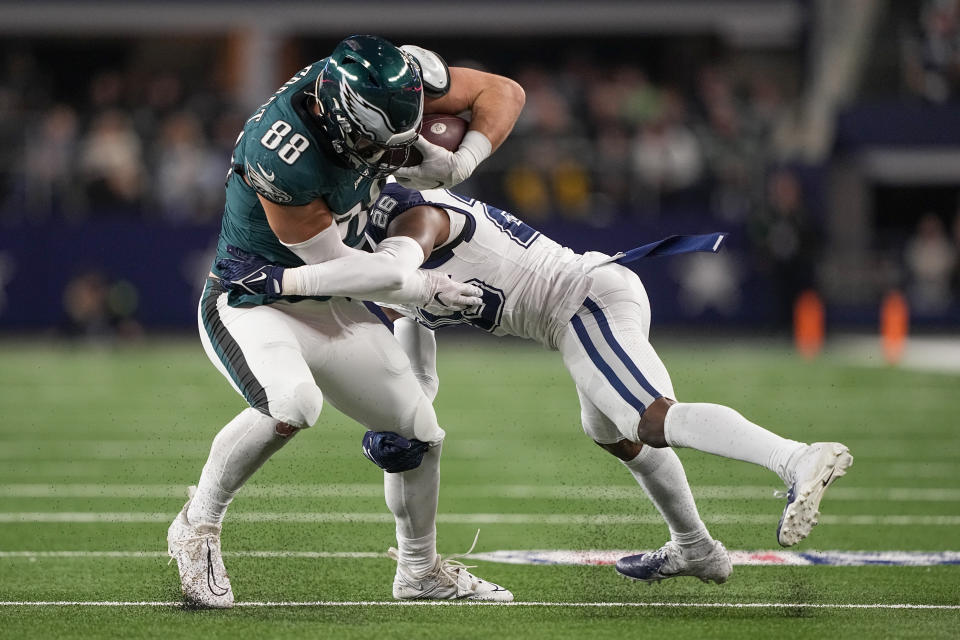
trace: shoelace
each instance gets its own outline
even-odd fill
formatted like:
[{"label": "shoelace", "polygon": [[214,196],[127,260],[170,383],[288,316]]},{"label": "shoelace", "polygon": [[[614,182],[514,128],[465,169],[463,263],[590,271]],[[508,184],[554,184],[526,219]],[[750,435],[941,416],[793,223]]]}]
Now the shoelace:
[{"label": "shoelace", "polygon": [[[476,568],[477,565],[467,565],[459,561],[458,558],[462,558],[468,556],[474,549],[479,537],[480,530],[478,529],[471,547],[465,553],[451,555],[445,559],[441,556],[440,559],[440,570],[447,578],[456,583],[460,571],[472,568]],[[475,588],[477,582],[471,582],[471,588]],[[468,573],[473,579],[475,577]]]},{"label": "shoelace", "polygon": [[[450,581],[455,585],[460,571],[476,567],[478,565],[467,565],[457,560],[470,554],[475,547],[479,536],[479,528],[471,547],[464,553],[451,555],[445,559],[438,554],[439,560],[439,565],[438,573]],[[391,546],[387,553],[388,557],[399,562],[399,551]],[[477,583],[471,583],[471,588],[475,588]]]},{"label": "shoelace", "polygon": [[[658,549],[654,551],[649,554],[652,558],[661,559],[666,561],[671,551],[675,551],[672,548],[671,542],[668,542]],[[675,550],[679,552],[679,549]]]},{"label": "shoelace", "polygon": [[[208,540],[211,538],[215,538],[216,536],[212,534],[205,534],[203,535],[195,536],[177,539],[176,542],[179,543],[185,543],[189,542],[198,541]],[[168,552],[168,555],[170,555],[170,559],[168,561],[168,566],[172,563],[175,557]]]},{"label": "shoelace", "polygon": [[789,499],[794,487],[788,484],[783,490],[774,490],[772,495],[776,498],[784,498]]},{"label": "shoelace", "polygon": [[[203,540],[210,537],[211,534],[204,534],[204,535],[185,538],[181,538],[176,542],[189,542],[199,540]],[[187,487],[188,501],[192,500],[197,491],[197,485],[190,485]],[[174,561],[174,557],[171,553],[168,562],[168,566]]]}]

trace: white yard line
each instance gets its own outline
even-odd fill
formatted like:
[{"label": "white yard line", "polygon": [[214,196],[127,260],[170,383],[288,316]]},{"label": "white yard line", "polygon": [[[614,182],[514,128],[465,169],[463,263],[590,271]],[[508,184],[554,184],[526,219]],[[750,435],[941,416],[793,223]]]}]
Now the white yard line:
[{"label": "white yard line", "polygon": [[[0,484],[0,497],[17,498],[181,498],[186,496],[185,486],[169,484],[137,484],[133,485],[92,483],[34,484]],[[462,486],[443,486],[443,496],[462,498],[532,498],[594,500],[599,499],[636,499],[643,494],[639,485],[585,486],[575,487],[551,485],[512,485]],[[244,488],[242,495],[247,498],[351,498],[360,497],[383,498],[383,485],[372,484],[336,484],[252,485]],[[944,488],[879,487],[869,488],[835,486],[830,489],[830,500],[855,501],[960,502],[960,488]],[[697,498],[715,500],[769,499],[782,500],[773,496],[774,485],[704,485],[692,488]]]},{"label": "white yard line", "polygon": [[[456,606],[548,607],[559,608],[666,608],[785,609],[799,608],[806,609],[857,609],[960,610],[960,605],[936,605],[905,603],[879,603],[861,604],[839,603],[786,603],[764,602],[733,603],[727,602],[711,603],[659,602],[541,602],[537,601],[515,602],[453,601],[300,601],[278,602],[260,601],[236,602],[234,607],[262,607],[267,608],[290,607],[370,607],[393,606],[405,607]],[[47,607],[180,607],[183,603],[171,601],[0,601],[0,606]]]},{"label": "white yard line", "polygon": [[[660,515],[612,514],[535,514],[467,513],[463,514],[439,514],[436,522],[447,524],[482,524],[601,525],[629,525],[664,524]],[[156,523],[169,522],[173,514],[165,512],[1,512],[0,523]],[[258,523],[269,522],[304,523],[394,523],[391,513],[329,512],[269,512],[241,511],[232,513],[228,518],[232,522]],[[960,515],[867,515],[837,516],[825,515],[820,518],[821,523],[833,525],[864,526],[960,526]],[[777,515],[706,514],[703,519],[709,524],[732,524],[763,525],[770,524]]]},{"label": "white yard line", "polygon": [[[960,373],[960,340],[950,336],[911,336],[907,342],[899,367],[911,370],[952,374]],[[837,337],[831,340],[830,352],[859,366],[878,367],[890,367],[883,357],[878,337],[872,335],[868,336],[849,335]]]},{"label": "white yard line", "polygon": [[912,462],[892,462],[884,466],[883,471],[884,474],[891,477],[916,479],[914,478],[956,478],[957,470],[957,462],[928,462],[926,461],[922,463]]}]

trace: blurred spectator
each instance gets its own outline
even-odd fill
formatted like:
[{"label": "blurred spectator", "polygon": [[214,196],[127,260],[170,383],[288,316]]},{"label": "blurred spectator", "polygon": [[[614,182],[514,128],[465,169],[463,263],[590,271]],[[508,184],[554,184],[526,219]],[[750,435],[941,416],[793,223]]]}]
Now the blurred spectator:
[{"label": "blurred spectator", "polygon": [[960,302],[960,209],[959,207],[953,219],[952,228],[952,237],[954,252],[958,258],[955,262],[953,281],[953,299]]},{"label": "blurred spectator", "polygon": [[755,206],[754,200],[762,194],[761,186],[766,156],[763,130],[735,94],[734,85],[724,69],[709,66],[702,69],[698,77],[697,96],[705,119],[698,132],[713,182],[712,206],[717,216],[725,221],[734,223],[744,221]]},{"label": "blurred spectator", "polygon": [[600,215],[607,220],[616,212],[633,202],[637,190],[634,181],[631,138],[625,128],[618,124],[610,124],[599,128],[594,141],[594,158],[590,166],[594,191],[592,199],[594,215]]},{"label": "blurred spectator", "polygon": [[933,314],[946,310],[951,302],[951,280],[958,256],[957,249],[947,235],[943,221],[936,214],[928,213],[923,215],[917,225],[916,232],[907,242],[905,250],[905,262],[907,269],[907,293],[912,306],[920,313]]},{"label": "blurred spectator", "polygon": [[739,309],[742,303],[741,284],[743,273],[736,257],[731,252],[722,252],[715,255],[693,254],[678,261],[673,269],[678,281],[678,299],[687,317],[695,317],[712,310],[722,315],[731,315]]},{"label": "blurred spectator", "polygon": [[522,146],[520,153],[509,159],[504,181],[506,191],[511,200],[511,206],[520,214],[536,220],[554,211],[569,217],[579,218],[587,215],[590,205],[590,176],[587,166],[591,153],[591,146],[581,127],[572,116],[569,103],[560,91],[553,76],[539,67],[530,66],[521,71],[519,79],[526,93],[526,103],[515,133]]},{"label": "blurred spectator", "polygon": [[67,105],[55,105],[44,114],[39,129],[28,143],[24,143],[25,153],[24,198],[27,211],[34,217],[47,217],[52,212],[76,207],[78,194],[75,185],[75,162],[77,153],[78,121],[75,111]]},{"label": "blurred spectator", "polygon": [[109,110],[97,116],[82,142],[79,163],[83,188],[92,212],[124,212],[139,211],[143,190],[144,169],[142,162],[141,140],[132,126],[129,117],[119,110]]},{"label": "blurred spectator", "polygon": [[782,327],[788,327],[792,321],[794,304],[800,293],[807,289],[815,288],[815,266],[820,247],[819,233],[805,206],[802,187],[796,175],[791,170],[781,169],[771,174],[767,183],[767,206],[750,221],[750,235],[762,264],[761,268],[767,272],[774,287],[774,305],[776,322]]},{"label": "blurred spectator", "polygon": [[586,167],[581,162],[583,156],[572,150],[567,151],[570,155],[561,158],[552,168],[551,177],[555,205],[559,213],[567,218],[580,219],[586,218],[590,213],[590,205],[591,187],[590,176]]},{"label": "blurred spectator", "polygon": [[138,302],[137,290],[126,281],[110,282],[100,270],[88,269],[78,274],[68,282],[64,291],[63,300],[65,319],[63,330],[68,336],[92,339],[100,339],[116,337],[134,337],[141,334],[140,326],[134,318]]},{"label": "blurred spectator", "polygon": [[762,132],[769,134],[781,116],[785,108],[784,99],[779,86],[768,76],[764,74],[756,74],[749,81],[748,91],[750,112],[751,118]]},{"label": "blurred spectator", "polygon": [[592,78],[589,84],[585,86],[586,98],[586,116],[589,122],[596,128],[614,125],[625,124],[621,117],[623,113],[622,105],[624,97],[624,88],[611,79],[601,78]]},{"label": "blurred spectator", "polygon": [[13,276],[17,269],[14,259],[6,252],[0,252],[0,314],[4,311],[8,304],[8,295],[6,289],[7,284],[13,280]]},{"label": "blurred spectator", "polygon": [[162,130],[168,117],[173,116],[179,111],[183,109],[185,96],[180,78],[169,72],[151,72],[142,70],[129,78],[126,90],[143,98],[139,100],[132,100],[131,117],[136,130],[150,137],[159,137],[164,135]]},{"label": "blurred spectator", "polygon": [[616,70],[614,78],[619,96],[619,111],[622,122],[634,128],[641,127],[661,119],[667,110],[664,100],[664,92],[651,83],[641,69],[634,67],[622,67]]},{"label": "blurred spectator", "polygon": [[684,109],[682,97],[674,91],[664,91],[658,103],[656,113],[649,113],[647,119],[640,126],[640,130],[634,141],[632,154],[633,168],[641,184],[655,194],[668,193],[688,187],[698,180],[701,174],[703,162],[700,146],[695,136],[684,124]]},{"label": "blurred spectator", "polygon": [[504,176],[504,189],[511,203],[511,210],[515,211],[523,216],[532,220],[541,219],[547,216],[550,211],[550,199],[547,186],[541,175],[532,166],[520,163],[507,170]]},{"label": "blurred spectator", "polygon": [[94,76],[89,86],[89,108],[93,113],[116,109],[120,109],[123,92],[123,79],[120,73],[113,71],[104,71]]},{"label": "blurred spectator", "polygon": [[904,48],[904,67],[906,84],[912,91],[933,103],[943,103],[956,97],[960,86],[960,6],[957,0],[927,0],[921,8],[919,33],[907,39]]},{"label": "blurred spectator", "polygon": [[168,117],[162,125],[159,138],[155,145],[156,163],[152,173],[151,186],[161,214],[165,219],[176,222],[212,220],[222,212],[214,209],[223,181],[225,160],[216,156],[208,146],[198,119],[189,112],[178,112]]}]

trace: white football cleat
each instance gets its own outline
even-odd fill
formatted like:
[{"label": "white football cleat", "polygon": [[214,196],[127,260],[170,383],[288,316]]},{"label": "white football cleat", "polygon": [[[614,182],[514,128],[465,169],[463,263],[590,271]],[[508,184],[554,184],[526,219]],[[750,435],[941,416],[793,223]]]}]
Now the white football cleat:
[{"label": "white football cleat", "polygon": [[853,462],[853,458],[846,446],[836,442],[812,443],[799,457],[793,468],[793,480],[786,494],[787,502],[776,531],[780,546],[789,547],[803,540],[818,522],[820,503],[827,488],[838,478],[844,475]]},{"label": "white football cleat", "polygon": [[433,569],[424,576],[413,576],[399,561],[399,551],[393,547],[388,550],[387,556],[399,562],[393,585],[393,597],[400,600],[427,599],[437,599],[442,600],[461,599],[483,601],[512,602],[514,598],[512,593],[499,585],[479,578],[468,571],[472,566],[468,566],[454,559],[468,555],[473,549],[473,545],[466,554],[453,555],[444,560],[438,553]]},{"label": "white football cleat", "polygon": [[189,499],[170,527],[167,534],[168,550],[171,560],[177,561],[184,600],[187,607],[204,608],[231,608],[234,603],[234,597],[228,576],[221,557],[220,535],[221,526],[212,524],[191,525],[187,519],[187,513],[190,503]]},{"label": "white football cleat", "polygon": [[713,582],[721,585],[728,579],[733,570],[731,561],[723,544],[715,540],[710,552],[700,559],[685,559],[680,546],[671,540],[666,543],[659,549],[651,553],[628,556],[619,559],[616,564],[616,571],[627,578],[649,583],[655,583],[667,579],[684,576],[695,577],[706,583]]}]

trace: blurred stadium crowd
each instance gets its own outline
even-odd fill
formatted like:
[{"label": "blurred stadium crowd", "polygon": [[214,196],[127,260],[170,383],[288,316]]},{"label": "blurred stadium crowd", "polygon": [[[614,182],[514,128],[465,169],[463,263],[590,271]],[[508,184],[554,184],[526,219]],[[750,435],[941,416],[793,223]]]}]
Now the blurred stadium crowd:
[{"label": "blurred stadium crowd", "polygon": [[[598,62],[596,52],[582,51],[551,67],[519,61],[501,71],[520,81],[527,93],[527,106],[506,151],[491,162],[483,188],[525,216],[536,219],[557,215],[604,225],[619,215],[655,215],[665,200],[695,204],[723,218],[741,218],[762,194],[762,181],[770,160],[769,133],[785,105],[783,91],[773,79],[758,73],[746,78],[734,78],[729,69],[705,61],[683,85],[652,81],[636,62]],[[204,223],[217,216],[224,168],[248,107],[238,104],[214,77],[190,77],[187,73],[134,66],[97,68],[68,96],[57,86],[67,69],[48,69],[28,46],[6,51],[0,94],[2,118],[4,219],[89,218],[136,215],[186,223]]]},{"label": "blurred stadium crowd", "polygon": [[0,87],[0,108],[14,117],[5,117],[2,135],[5,199],[2,211],[7,222],[55,219],[82,220],[119,216],[158,219],[180,223],[204,223],[217,218],[223,201],[222,187],[231,150],[245,117],[234,108],[228,96],[213,89],[214,83],[188,88],[176,71],[157,73],[149,69],[107,67],[94,72],[71,97],[56,96],[56,84],[62,76],[44,68],[28,48],[6,54],[4,82]]},{"label": "blurred stadium crowd", "polygon": [[[804,92],[804,48],[783,54],[742,56],[708,39],[665,39],[640,46],[626,38],[610,42],[597,37],[545,55],[550,43],[511,49],[510,43],[481,50],[473,43],[436,42],[435,48],[455,64],[472,64],[472,58],[520,82],[528,95],[525,110],[511,138],[463,188],[471,194],[504,205],[536,225],[558,222],[590,228],[614,228],[627,222],[642,229],[670,228],[681,220],[688,230],[730,230],[738,235],[752,265],[772,282],[779,321],[788,323],[792,301],[801,290],[818,287],[818,264],[827,245],[828,223],[822,173],[782,152],[783,124],[795,116]],[[80,45],[40,39],[9,39],[0,49],[0,220],[4,228],[117,219],[181,226],[215,226],[223,201],[222,185],[232,147],[251,105],[241,103],[224,80],[216,46],[196,46],[177,52],[178,42],[150,44],[146,52],[134,42],[104,41],[98,54],[78,61],[77,51],[97,51],[97,41]],[[895,76],[866,90],[907,103],[952,104],[960,91],[960,0],[930,0],[897,10],[892,65]],[[960,201],[949,211],[914,211],[899,222],[883,263],[886,284],[906,288],[917,308],[937,315],[960,305]],[[322,55],[328,46],[300,44],[285,74]]]}]

